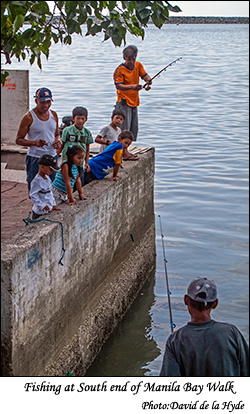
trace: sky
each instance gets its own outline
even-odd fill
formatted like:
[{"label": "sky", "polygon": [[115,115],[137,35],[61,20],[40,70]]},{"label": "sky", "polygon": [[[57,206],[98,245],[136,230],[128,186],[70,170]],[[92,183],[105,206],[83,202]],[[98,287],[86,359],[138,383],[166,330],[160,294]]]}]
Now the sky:
[{"label": "sky", "polygon": [[[171,17],[171,15],[180,16],[210,16],[227,17],[231,16],[244,17],[249,17],[249,1],[188,1],[170,0],[170,4],[173,6],[177,5],[181,8],[182,12],[176,13],[169,12]],[[53,9],[53,1],[48,1],[51,12]]]},{"label": "sky", "polygon": [[182,12],[176,13],[170,13],[170,15],[181,16],[204,16],[233,17],[249,17],[249,1],[188,1],[170,0],[170,4],[173,6],[177,5],[181,8]]}]

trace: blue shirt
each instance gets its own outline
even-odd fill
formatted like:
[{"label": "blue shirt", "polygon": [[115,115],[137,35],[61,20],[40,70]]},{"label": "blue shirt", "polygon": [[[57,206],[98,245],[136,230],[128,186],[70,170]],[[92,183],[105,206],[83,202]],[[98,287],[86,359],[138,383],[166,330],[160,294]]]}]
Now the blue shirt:
[{"label": "blue shirt", "polygon": [[117,141],[115,141],[111,144],[101,153],[89,160],[89,165],[91,172],[95,175],[97,179],[102,179],[112,171],[113,167],[117,164],[121,164],[122,160],[122,156],[123,148],[122,144]]}]

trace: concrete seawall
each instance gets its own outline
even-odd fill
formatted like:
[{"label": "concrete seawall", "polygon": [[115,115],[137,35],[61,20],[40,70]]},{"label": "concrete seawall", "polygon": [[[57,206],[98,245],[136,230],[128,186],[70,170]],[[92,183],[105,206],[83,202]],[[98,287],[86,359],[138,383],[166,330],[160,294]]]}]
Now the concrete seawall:
[{"label": "concrete seawall", "polygon": [[63,205],[61,212],[54,212],[46,218],[59,221],[63,224],[64,244],[66,251],[63,260],[63,267],[58,263],[62,253],[61,225],[45,221],[30,224],[2,244],[2,376],[64,376],[69,370],[75,375],[83,376],[102,346],[135,298],[147,278],[155,270],[155,236],[153,194],[154,168],[154,149],[150,149],[136,162],[124,162],[124,169],[120,169],[118,182],[111,182],[106,179],[91,183],[83,189],[88,201],[78,201],[75,206]]}]

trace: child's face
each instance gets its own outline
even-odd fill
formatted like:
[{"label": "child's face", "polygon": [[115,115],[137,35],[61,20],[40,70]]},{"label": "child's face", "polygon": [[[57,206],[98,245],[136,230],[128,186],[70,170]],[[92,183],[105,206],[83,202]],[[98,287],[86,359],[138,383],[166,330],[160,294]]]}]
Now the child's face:
[{"label": "child's face", "polygon": [[48,175],[48,176],[52,174],[53,170],[48,166],[43,165],[39,165],[39,171],[40,173]]},{"label": "child's face", "polygon": [[137,56],[135,55],[132,57],[124,57],[125,65],[126,66],[130,69],[133,69],[136,59]]},{"label": "child's face", "polygon": [[73,118],[72,118],[77,129],[81,130],[84,124],[86,123],[87,119],[86,117],[82,115],[83,116],[78,115]]},{"label": "child's face", "polygon": [[75,166],[80,166],[83,161],[84,157],[84,152],[80,152],[82,153],[77,153],[73,158],[73,164],[77,165]]},{"label": "child's face", "polygon": [[128,138],[125,138],[121,140],[119,138],[118,140],[123,146],[124,148],[128,148],[129,146],[132,142],[132,140]]},{"label": "child's face", "polygon": [[111,116],[112,122],[116,127],[120,127],[124,120],[124,118],[120,115],[116,115],[112,117]]}]

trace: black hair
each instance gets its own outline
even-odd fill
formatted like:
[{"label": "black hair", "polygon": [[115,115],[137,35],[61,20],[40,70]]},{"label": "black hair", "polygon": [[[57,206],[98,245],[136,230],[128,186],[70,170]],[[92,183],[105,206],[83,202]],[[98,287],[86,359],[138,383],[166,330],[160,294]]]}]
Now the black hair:
[{"label": "black hair", "polygon": [[88,115],[88,112],[86,108],[82,107],[75,107],[72,112],[72,117],[74,118],[76,116],[85,116],[87,119]]},{"label": "black hair", "polygon": [[123,51],[123,56],[126,58],[130,58],[136,56],[137,56],[138,51],[137,47],[133,45],[128,45],[130,46],[125,47]]},{"label": "black hair", "polygon": [[112,113],[112,117],[117,116],[115,115],[119,115],[122,116],[125,121],[126,116],[125,112],[121,109],[114,109]]},{"label": "black hair", "polygon": [[[84,152],[84,148],[79,145],[71,145],[73,146],[69,146],[66,153],[67,159],[68,168],[69,172],[69,176],[74,179],[74,177],[72,171],[73,162],[73,158],[76,154]],[[81,170],[80,166],[77,166],[79,175],[81,178]]]},{"label": "black hair", "polygon": [[119,134],[118,138],[121,138],[122,140],[127,138],[133,141],[134,139],[134,137],[131,131],[127,130],[124,130]]},{"label": "black hair", "polygon": [[[206,304],[203,302],[196,301],[192,299],[188,296],[189,304],[191,307],[199,311],[200,312],[205,311],[203,310],[208,310],[212,307],[215,302],[216,301],[211,302],[207,302],[207,304]],[[201,295],[203,294],[200,294],[201,298],[202,297]]]}]

